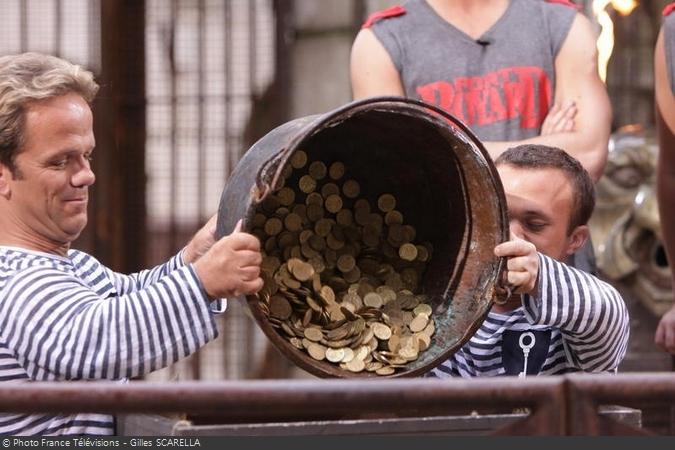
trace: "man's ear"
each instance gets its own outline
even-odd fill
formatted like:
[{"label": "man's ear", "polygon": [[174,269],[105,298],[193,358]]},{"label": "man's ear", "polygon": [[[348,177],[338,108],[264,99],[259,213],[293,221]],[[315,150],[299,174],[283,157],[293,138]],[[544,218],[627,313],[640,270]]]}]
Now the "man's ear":
[{"label": "man's ear", "polygon": [[583,246],[588,239],[589,235],[589,227],[586,225],[581,225],[576,227],[568,237],[568,242],[566,250],[566,255],[569,256],[576,252],[576,251]]},{"label": "man's ear", "polygon": [[0,164],[0,196],[4,197],[7,199],[9,199],[11,195],[10,181],[13,176],[11,171],[5,164]]}]

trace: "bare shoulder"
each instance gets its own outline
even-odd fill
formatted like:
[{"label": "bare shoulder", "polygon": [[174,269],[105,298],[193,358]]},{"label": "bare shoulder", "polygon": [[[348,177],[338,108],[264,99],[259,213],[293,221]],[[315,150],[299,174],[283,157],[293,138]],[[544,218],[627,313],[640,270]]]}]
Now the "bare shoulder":
[{"label": "bare shoulder", "polygon": [[377,95],[404,95],[399,73],[388,52],[369,27],[365,28],[358,33],[353,44],[351,52],[350,67],[353,95],[354,99],[369,97]]},{"label": "bare shoulder", "polygon": [[663,31],[662,29],[659,34],[655,48],[654,57],[655,91],[656,104],[661,116],[671,130],[675,130],[675,97],[670,87],[668,72],[668,66],[666,61]]}]

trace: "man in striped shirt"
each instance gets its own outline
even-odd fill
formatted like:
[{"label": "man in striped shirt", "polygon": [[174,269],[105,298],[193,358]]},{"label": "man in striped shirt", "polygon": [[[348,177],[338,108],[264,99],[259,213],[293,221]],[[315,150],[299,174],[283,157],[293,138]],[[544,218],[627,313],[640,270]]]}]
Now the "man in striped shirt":
[{"label": "man in striped shirt", "polygon": [[[163,265],[132,275],[115,273],[88,254],[69,248],[87,223],[88,187],[95,183],[89,162],[95,145],[90,105],[98,89],[90,72],[55,57],[29,53],[0,58],[0,382],[74,380],[115,380],[142,375],[166,366],[194,352],[217,335],[211,300],[257,292],[261,287],[259,241],[238,228],[230,235],[215,242],[215,219],[211,220],[180,253]],[[97,414],[18,414],[0,413],[0,435],[113,434],[112,416]]]},{"label": "man in striped shirt", "polygon": [[588,174],[578,161],[560,149],[539,145],[522,145],[505,151],[495,162],[503,184],[507,200],[511,239],[495,248],[496,256],[508,257],[507,270],[508,282],[515,287],[515,294],[495,304],[474,336],[452,357],[428,374],[433,377],[466,377],[512,375],[525,376],[541,374],[553,375],[577,371],[596,372],[614,371],[625,355],[629,333],[628,313],[621,296],[613,287],[589,274],[566,265],[564,261],[585,243],[589,232],[587,223],[594,206],[593,184]]}]

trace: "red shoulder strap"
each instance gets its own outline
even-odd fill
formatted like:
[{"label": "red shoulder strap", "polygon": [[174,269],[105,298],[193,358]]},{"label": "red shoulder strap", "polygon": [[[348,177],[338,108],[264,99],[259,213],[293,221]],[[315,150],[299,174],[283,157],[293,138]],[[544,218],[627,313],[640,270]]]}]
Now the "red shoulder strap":
[{"label": "red shoulder strap", "polygon": [[675,2],[671,3],[665,7],[662,13],[664,17],[669,15],[670,14],[674,11],[675,11]]},{"label": "red shoulder strap", "polygon": [[404,15],[406,12],[405,8],[399,5],[395,5],[395,6],[370,14],[367,19],[362,26],[362,28],[369,28],[375,23],[383,19]]},{"label": "red shoulder strap", "polygon": [[581,9],[581,5],[578,5],[569,0],[545,0],[549,3],[553,3],[560,4],[579,10]]}]

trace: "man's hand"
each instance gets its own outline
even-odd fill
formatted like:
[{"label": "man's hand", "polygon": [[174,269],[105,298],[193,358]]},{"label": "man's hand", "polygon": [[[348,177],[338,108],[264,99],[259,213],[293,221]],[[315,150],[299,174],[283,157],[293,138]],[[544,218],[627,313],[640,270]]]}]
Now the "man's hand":
[{"label": "man's hand", "polygon": [[574,120],[577,113],[576,103],[572,101],[568,101],[563,104],[555,103],[547,115],[543,122],[540,135],[544,136],[559,133],[564,133],[574,131]]},{"label": "man's hand", "polygon": [[511,240],[503,243],[496,246],[494,250],[495,255],[499,257],[507,257],[507,281],[515,288],[514,292],[516,293],[536,295],[537,284],[539,268],[539,260],[536,247],[531,243],[512,235]]},{"label": "man's hand", "polygon": [[194,263],[194,267],[208,295],[212,298],[228,298],[257,293],[263,286],[263,281],[260,275],[260,265],[262,261],[262,256],[260,252],[260,243],[256,237],[241,231],[241,221],[239,221],[232,234],[226,236],[214,243],[208,251]]},{"label": "man's hand", "polygon": [[675,306],[663,315],[660,321],[655,334],[655,343],[665,351],[675,354]]},{"label": "man's hand", "polygon": [[210,219],[195,235],[186,247],[183,255],[183,259],[186,264],[194,263],[210,249],[216,241],[215,236],[217,221],[217,215],[213,215]]}]

